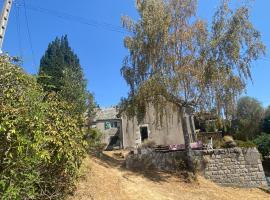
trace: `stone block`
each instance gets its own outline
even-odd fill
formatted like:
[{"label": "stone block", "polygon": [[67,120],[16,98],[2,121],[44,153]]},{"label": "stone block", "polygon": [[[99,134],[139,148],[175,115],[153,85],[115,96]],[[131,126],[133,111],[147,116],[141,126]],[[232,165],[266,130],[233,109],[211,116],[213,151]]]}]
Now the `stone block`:
[{"label": "stone block", "polygon": [[260,180],[265,178],[265,175],[262,173],[258,173],[257,176],[258,180],[259,178]]},{"label": "stone block", "polygon": [[238,159],[238,161],[245,161],[244,157],[242,156],[241,155]]},{"label": "stone block", "polygon": [[264,170],[262,164],[260,164],[259,163],[258,168],[260,172],[264,172]]}]

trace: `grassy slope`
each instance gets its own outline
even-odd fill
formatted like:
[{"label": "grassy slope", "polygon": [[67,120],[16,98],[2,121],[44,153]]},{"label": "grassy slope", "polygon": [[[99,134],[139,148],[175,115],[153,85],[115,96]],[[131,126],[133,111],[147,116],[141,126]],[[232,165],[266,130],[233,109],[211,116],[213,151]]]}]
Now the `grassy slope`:
[{"label": "grassy slope", "polygon": [[198,183],[194,183],[190,184],[186,183],[178,177],[166,173],[142,172],[138,173],[125,170],[121,166],[121,161],[118,160],[107,154],[107,156],[102,159],[92,158],[88,157],[85,161],[82,170],[82,174],[84,174],[78,184],[78,188],[73,197],[71,197],[67,200],[138,200],[186,200],[184,199],[193,200],[217,200],[215,199],[224,200],[257,200],[270,199],[269,194],[265,193],[258,189],[253,189],[223,188],[200,177],[199,178]]}]

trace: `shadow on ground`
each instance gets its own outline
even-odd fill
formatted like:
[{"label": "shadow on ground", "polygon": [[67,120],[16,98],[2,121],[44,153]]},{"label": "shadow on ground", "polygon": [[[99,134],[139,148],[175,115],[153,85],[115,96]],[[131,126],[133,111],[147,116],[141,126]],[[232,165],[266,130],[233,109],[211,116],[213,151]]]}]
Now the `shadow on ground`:
[{"label": "shadow on ground", "polygon": [[[96,157],[95,161],[99,163],[101,165],[107,168],[112,168],[112,167],[124,173],[123,177],[129,180],[130,180],[129,177],[134,175],[141,176],[150,180],[154,182],[168,182],[168,178],[175,177],[176,174],[170,174],[167,172],[158,171],[154,169],[145,170],[141,169],[127,169],[125,166],[125,159],[119,157],[113,156],[114,152],[103,152],[93,155],[91,154],[95,159]],[[183,178],[179,175],[179,182],[184,182]]]},{"label": "shadow on ground", "polygon": [[265,173],[267,180],[269,188],[270,186],[270,158],[267,158],[269,159],[265,159],[263,162],[263,165]]}]

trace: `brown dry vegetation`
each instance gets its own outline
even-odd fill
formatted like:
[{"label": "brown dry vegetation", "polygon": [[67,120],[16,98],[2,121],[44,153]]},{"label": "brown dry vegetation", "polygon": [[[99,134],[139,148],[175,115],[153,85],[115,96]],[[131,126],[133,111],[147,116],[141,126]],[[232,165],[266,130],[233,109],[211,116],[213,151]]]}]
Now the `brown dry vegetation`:
[{"label": "brown dry vegetation", "polygon": [[83,175],[77,185],[77,190],[73,196],[68,198],[68,200],[150,200],[213,200],[257,200],[270,199],[270,195],[258,189],[243,189],[227,187],[221,187],[199,176],[197,183],[187,183],[182,179],[174,175],[160,172],[131,172],[121,167],[122,161],[121,159],[117,159],[112,153],[107,153],[103,155],[102,159],[91,157],[86,158],[82,170]]}]

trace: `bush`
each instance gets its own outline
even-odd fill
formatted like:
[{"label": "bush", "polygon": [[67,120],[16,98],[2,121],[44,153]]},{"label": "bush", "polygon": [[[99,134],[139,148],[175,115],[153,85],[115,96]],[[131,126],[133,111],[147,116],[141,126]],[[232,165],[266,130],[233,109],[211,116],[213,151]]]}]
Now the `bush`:
[{"label": "bush", "polygon": [[236,147],[236,144],[234,140],[231,136],[224,136],[222,142],[221,146],[224,148],[231,148]]},{"label": "bush", "polygon": [[256,144],[255,143],[251,141],[247,141],[235,140],[236,143],[238,147],[245,148],[251,148],[256,147]]},{"label": "bush", "polygon": [[83,138],[83,132],[81,128],[83,121],[82,116],[70,114],[71,105],[63,100],[56,94],[45,94],[37,83],[35,78],[27,74],[20,68],[11,62],[10,58],[1,56],[0,59],[0,155],[0,197],[5,200],[22,199],[26,200],[31,199],[62,199],[68,193],[72,191],[78,168],[84,155]]},{"label": "bush", "polygon": [[263,134],[258,137],[254,140],[254,142],[257,146],[258,149],[262,155],[262,156],[266,157],[270,155],[270,134],[263,133]]},{"label": "bush", "polygon": [[88,152],[93,153],[98,153],[103,151],[107,145],[108,144],[101,143],[101,139],[103,134],[98,129],[94,128],[88,128],[88,130],[86,132],[85,139],[87,142],[87,148]]}]

